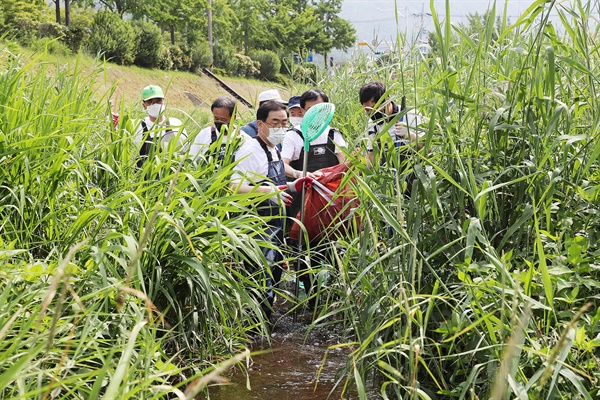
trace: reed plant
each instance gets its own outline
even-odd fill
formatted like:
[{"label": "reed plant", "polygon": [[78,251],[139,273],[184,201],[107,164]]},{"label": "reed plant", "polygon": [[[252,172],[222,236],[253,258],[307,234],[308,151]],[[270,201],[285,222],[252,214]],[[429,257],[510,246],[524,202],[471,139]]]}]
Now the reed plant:
[{"label": "reed plant", "polygon": [[[598,10],[595,2],[535,1],[514,23],[492,5],[481,30],[470,31],[468,26],[454,25],[430,4],[435,28],[430,42],[436,45],[426,54],[402,35],[387,64],[365,60],[319,83],[339,106],[337,122],[358,151],[347,156],[353,158],[357,193],[363,207],[357,211],[362,219],[361,232],[329,242],[336,255],[328,270],[333,279],[324,297],[324,304],[316,326],[341,321],[349,340],[346,345],[352,352],[339,383],[358,388],[359,398],[373,398],[375,392],[384,398],[548,398],[594,398],[600,395],[598,364],[598,327],[599,249],[597,245],[600,142],[598,138],[596,18]],[[366,117],[358,101],[358,88],[374,78],[387,84],[390,96],[398,102],[401,95],[426,117],[422,150],[411,149],[407,162],[386,154],[388,163],[367,168],[364,161]],[[558,14],[562,24],[550,23],[549,14]],[[443,15],[452,15],[448,0]]]},{"label": "reed plant", "polygon": [[[107,67],[100,64],[94,74],[83,74],[77,65],[65,66],[44,62],[39,58],[25,64],[20,57],[5,50],[0,53],[3,67],[0,76],[0,227],[0,281],[2,301],[0,308],[0,397],[13,399],[48,398],[193,398],[216,374],[199,379],[226,357],[244,352],[248,342],[246,331],[265,332],[266,325],[257,301],[264,277],[251,275],[242,267],[244,261],[264,262],[257,237],[264,222],[247,210],[256,200],[250,195],[231,195],[227,187],[232,166],[219,165],[213,158],[196,162],[172,147],[154,155],[140,168],[136,167],[137,155],[134,139],[135,113],[123,112],[118,128],[113,128],[108,100],[114,88],[105,93],[97,93],[92,86]],[[197,121],[192,113],[185,121],[191,143],[204,121]],[[230,158],[234,149],[231,145],[227,153]]]},{"label": "reed plant", "polygon": [[[350,355],[337,383],[362,398],[520,398],[596,398],[600,396],[598,348],[600,344],[598,216],[600,191],[597,82],[596,3],[580,0],[567,3],[537,0],[514,23],[492,6],[481,31],[450,23],[431,8],[435,28],[431,51],[424,54],[402,34],[387,63],[363,59],[315,83],[337,104],[336,123],[351,144],[348,154],[361,224],[346,235],[328,241],[333,257],[321,269],[330,279],[316,295],[321,300],[313,326],[339,326]],[[192,398],[223,369],[212,369],[224,357],[240,353],[231,363],[246,357],[247,332],[267,329],[256,300],[263,287],[262,275],[253,276],[243,268],[244,261],[265,262],[259,248],[263,221],[250,210],[261,197],[231,193],[227,188],[233,164],[212,159],[191,160],[173,147],[155,154],[139,169],[133,140],[135,111],[126,109],[116,130],[109,119],[111,90],[99,94],[90,88],[107,67],[101,64],[92,76],[82,74],[77,65],[66,67],[36,59],[28,63],[6,50],[0,53],[0,230],[0,398]],[[392,99],[401,94],[424,116],[422,149],[406,146],[406,161],[376,148],[375,155],[388,161],[366,168],[366,116],[357,99],[360,86],[373,78],[386,82]],[[206,121],[206,116],[183,113],[190,143]],[[559,14],[560,27],[549,22],[550,13]],[[447,0],[445,15],[452,14]]]}]

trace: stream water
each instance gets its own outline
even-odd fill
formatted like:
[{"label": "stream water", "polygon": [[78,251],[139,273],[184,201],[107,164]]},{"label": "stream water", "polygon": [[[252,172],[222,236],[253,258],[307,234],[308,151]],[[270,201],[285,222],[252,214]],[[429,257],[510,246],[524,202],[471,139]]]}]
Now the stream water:
[{"label": "stream water", "polygon": [[[345,380],[340,378],[340,371],[346,364],[349,350],[342,348],[332,349],[328,351],[328,347],[338,343],[338,335],[324,329],[311,330],[307,335],[308,323],[294,322],[291,313],[283,314],[287,307],[276,303],[275,322],[270,345],[267,341],[257,343],[250,349],[254,352],[263,350],[260,354],[253,355],[248,370],[249,381],[247,381],[245,372],[237,370],[230,374],[228,384],[209,387],[210,400],[296,400],[355,399],[359,397],[353,394],[342,396],[342,389]],[[368,398],[375,399],[376,395]]]}]

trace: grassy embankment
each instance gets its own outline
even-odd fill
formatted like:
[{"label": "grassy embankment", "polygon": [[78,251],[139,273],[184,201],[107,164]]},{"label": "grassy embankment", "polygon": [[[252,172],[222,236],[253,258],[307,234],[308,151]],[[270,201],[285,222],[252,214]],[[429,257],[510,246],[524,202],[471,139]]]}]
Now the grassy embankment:
[{"label": "grassy embankment", "polygon": [[[202,108],[209,109],[212,102],[215,98],[229,94],[219,86],[217,82],[203,74],[194,74],[186,72],[172,71],[165,71],[157,69],[146,69],[134,66],[122,66],[106,62],[104,71],[98,75],[94,82],[94,87],[100,95],[115,89],[111,99],[116,101],[118,107],[122,106],[126,108],[139,102],[142,88],[149,84],[155,84],[161,86],[166,92],[169,107],[177,108],[187,113],[192,113],[196,106],[184,92],[190,92],[203,101]],[[82,68],[82,75],[97,73],[98,61],[86,54],[69,55],[39,54],[25,48],[11,48],[12,51],[24,55],[24,60],[36,58],[36,62],[58,63],[64,67],[78,65]],[[233,77],[219,77],[229,86],[252,104],[256,104],[258,95],[261,91],[270,89],[277,88],[284,99],[290,96],[289,89],[264,81]],[[240,103],[239,110],[243,117],[250,118],[247,107]]]}]

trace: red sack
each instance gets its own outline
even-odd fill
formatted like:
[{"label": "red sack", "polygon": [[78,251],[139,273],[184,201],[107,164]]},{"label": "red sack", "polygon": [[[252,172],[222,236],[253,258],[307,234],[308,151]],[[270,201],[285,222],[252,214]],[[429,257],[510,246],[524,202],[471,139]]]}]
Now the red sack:
[{"label": "red sack", "polygon": [[[348,182],[341,186],[342,181],[349,168],[343,163],[338,165],[322,169],[314,172],[316,181],[325,186],[329,191],[319,188],[315,185],[307,190],[305,194],[304,208],[305,212],[304,223],[310,242],[315,242],[329,236],[347,233],[355,220],[360,225],[360,219],[353,210],[358,207],[359,202],[352,187]],[[294,220],[290,233],[290,238],[295,240],[299,239],[300,225]],[[296,217],[300,221],[300,211]]]}]

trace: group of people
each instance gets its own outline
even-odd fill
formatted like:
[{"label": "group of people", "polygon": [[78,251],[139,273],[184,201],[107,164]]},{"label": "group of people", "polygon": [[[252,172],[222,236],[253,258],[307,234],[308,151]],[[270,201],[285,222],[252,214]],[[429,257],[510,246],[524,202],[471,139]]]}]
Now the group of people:
[{"label": "group of people", "polygon": [[[286,213],[294,218],[301,207],[298,193],[311,187],[314,181],[312,172],[346,162],[345,149],[347,144],[341,132],[333,127],[326,127],[321,135],[310,142],[308,151],[306,169],[303,164],[304,156],[304,139],[302,131],[302,118],[309,109],[317,104],[329,101],[328,95],[321,90],[314,88],[284,101],[276,89],[260,92],[256,120],[237,129],[233,124],[235,120],[236,100],[226,96],[217,98],[211,105],[213,124],[199,132],[191,144],[187,144],[187,133],[178,119],[165,116],[165,96],[160,86],[150,85],[142,90],[142,104],[148,115],[138,123],[135,138],[140,145],[139,163],[145,162],[151,147],[158,143],[162,146],[182,146],[190,157],[197,158],[212,155],[222,160],[228,144],[235,140],[237,148],[230,186],[231,190],[238,193],[266,193],[268,198],[256,205],[257,214],[264,216],[267,224],[263,238],[273,245],[262,249],[268,265],[264,266],[248,265],[249,269],[262,272],[265,279],[265,291],[262,306],[267,320],[271,316],[274,299],[274,289],[281,277],[283,256],[281,251],[286,233]],[[413,141],[419,147],[418,116],[415,112],[405,112],[403,104],[399,105],[389,99],[385,85],[380,82],[369,82],[360,89],[359,100],[370,119],[367,142],[367,162],[370,166],[375,161],[374,150],[385,127],[396,147]],[[308,305],[315,306],[315,296],[310,297],[314,284],[310,274],[301,274],[300,278],[311,300]],[[310,172],[303,177],[303,168]]]}]

